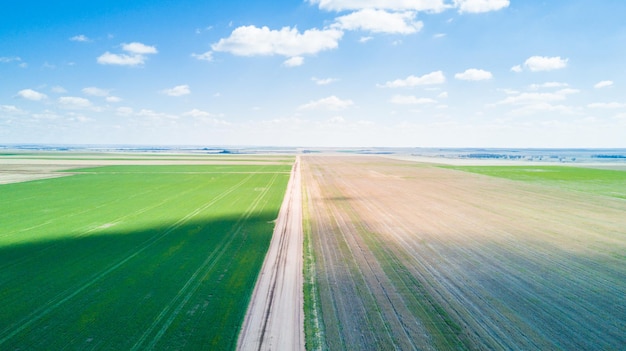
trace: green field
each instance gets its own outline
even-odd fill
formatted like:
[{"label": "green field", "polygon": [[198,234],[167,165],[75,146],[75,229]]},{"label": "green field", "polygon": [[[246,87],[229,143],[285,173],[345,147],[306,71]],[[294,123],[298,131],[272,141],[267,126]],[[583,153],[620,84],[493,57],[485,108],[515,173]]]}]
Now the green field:
[{"label": "green field", "polygon": [[291,166],[230,166],[118,166],[73,170],[76,174],[67,177],[0,185],[0,350],[98,349],[125,350],[166,349],[233,349],[252,291],[272,235],[273,225],[282,201]]},{"label": "green field", "polygon": [[565,166],[444,166],[444,168],[454,169],[496,177],[528,182],[550,186],[561,187],[565,189],[584,192],[593,194],[626,199],[626,171]]}]

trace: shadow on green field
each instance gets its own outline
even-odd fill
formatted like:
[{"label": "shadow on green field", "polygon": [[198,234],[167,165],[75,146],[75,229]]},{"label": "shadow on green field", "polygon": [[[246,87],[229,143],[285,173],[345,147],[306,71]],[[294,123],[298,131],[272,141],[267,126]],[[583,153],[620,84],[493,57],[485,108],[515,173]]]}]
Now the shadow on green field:
[{"label": "shadow on green field", "polygon": [[233,349],[258,274],[271,238],[275,213],[263,212],[246,218],[224,217],[214,220],[160,223],[147,228],[131,229],[118,228],[114,225],[97,229],[85,234],[69,234],[61,239],[15,244],[0,248],[0,349],[46,350],[67,348],[72,349],[208,349],[212,350]]}]

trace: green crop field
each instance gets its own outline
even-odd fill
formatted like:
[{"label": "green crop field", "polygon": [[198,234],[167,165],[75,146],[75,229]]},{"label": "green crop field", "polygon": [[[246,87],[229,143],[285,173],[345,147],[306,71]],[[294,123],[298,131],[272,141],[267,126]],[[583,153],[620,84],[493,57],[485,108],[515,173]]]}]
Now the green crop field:
[{"label": "green crop field", "polygon": [[578,191],[613,197],[626,199],[626,171],[603,169],[599,169],[565,166],[443,166],[446,168],[459,170],[491,176],[552,186],[561,187],[565,189]]},{"label": "green crop field", "polygon": [[0,345],[2,350],[98,349],[125,350],[166,349],[233,349],[259,271],[272,235],[273,221],[277,216],[289,177],[290,165],[220,166],[115,166],[77,170],[69,177],[0,185]]}]

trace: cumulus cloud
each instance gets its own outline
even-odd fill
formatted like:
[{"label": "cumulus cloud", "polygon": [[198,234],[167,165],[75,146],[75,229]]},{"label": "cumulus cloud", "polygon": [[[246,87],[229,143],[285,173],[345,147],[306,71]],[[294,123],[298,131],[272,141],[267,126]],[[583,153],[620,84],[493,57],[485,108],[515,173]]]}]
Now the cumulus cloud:
[{"label": "cumulus cloud", "polygon": [[598,89],[611,86],[615,83],[614,82],[609,80],[604,80],[606,81],[601,81],[595,84],[594,87],[594,88]]},{"label": "cumulus cloud", "polygon": [[0,57],[0,63],[7,63],[16,62],[20,62],[23,60],[19,57]]},{"label": "cumulus cloud", "polygon": [[156,47],[147,45],[137,42],[133,42],[126,44],[122,44],[122,49],[133,54],[145,55],[146,54],[154,54],[158,53]]},{"label": "cumulus cloud", "polygon": [[570,106],[560,105],[553,105],[547,102],[540,102],[532,104],[524,105],[522,107],[512,110],[510,114],[517,115],[531,115],[536,113],[547,112],[552,112],[564,114],[573,114],[578,113],[576,109]]},{"label": "cumulus cloud", "polygon": [[123,100],[119,97],[115,96],[107,96],[106,99],[107,102],[116,103],[120,102]]},{"label": "cumulus cloud", "polygon": [[401,12],[388,12],[384,10],[379,10],[367,8],[336,18],[336,22],[332,27],[347,30],[360,30],[378,33],[409,34],[419,32],[423,26],[423,22],[419,21],[415,21],[416,13],[411,11]]},{"label": "cumulus cloud", "polygon": [[458,9],[460,13],[482,13],[486,12],[495,11],[508,7],[510,3],[509,0],[454,0],[454,4]]},{"label": "cumulus cloud", "polygon": [[592,103],[587,105],[587,107],[591,108],[610,109],[615,109],[622,108],[626,107],[626,104],[622,103],[615,102],[612,102],[608,103]]},{"label": "cumulus cloud", "polygon": [[187,117],[192,117],[199,121],[207,123],[217,124],[224,125],[230,125],[230,123],[221,119],[217,118],[214,114],[201,110],[197,109],[193,109],[189,111],[182,114],[182,116]]},{"label": "cumulus cloud", "polygon": [[521,93],[507,97],[507,98],[499,102],[499,104],[534,104],[555,101],[565,100],[568,95],[579,93],[580,91],[576,89],[562,89],[555,92],[547,93]]},{"label": "cumulus cloud", "polygon": [[369,36],[364,36],[359,39],[359,43],[365,43],[373,39],[373,37]]},{"label": "cumulus cloud", "polygon": [[524,62],[524,66],[533,72],[544,71],[548,71],[560,69],[567,67],[568,60],[567,58],[563,59],[564,58],[559,57],[531,56]]},{"label": "cumulus cloud", "polygon": [[570,86],[566,83],[558,82],[545,82],[547,83],[539,84],[533,84],[529,86],[529,89],[534,90],[538,90],[544,88],[561,88]]},{"label": "cumulus cloud", "polygon": [[509,0],[455,0],[450,4],[443,0],[309,0],[310,3],[318,5],[320,9],[331,11],[359,10],[369,8],[396,11],[404,11],[408,10],[413,11],[439,13],[448,9],[457,8],[460,13],[479,13],[499,10],[509,6]]},{"label": "cumulus cloud", "polygon": [[493,78],[493,77],[492,73],[481,69],[477,69],[471,68],[473,69],[468,69],[464,72],[455,74],[455,78],[461,80],[477,81],[484,80],[488,80]]},{"label": "cumulus cloud", "polygon": [[280,55],[290,57],[300,56],[308,54],[315,54],[321,51],[338,48],[338,41],[343,37],[343,31],[336,29],[323,29],[325,30],[311,29],[300,33],[297,28],[284,27],[279,30],[271,30],[267,27],[243,26],[235,29],[228,38],[221,39],[216,43],[212,45],[213,51],[226,52],[239,56],[274,55]]},{"label": "cumulus cloud", "polygon": [[60,94],[67,93],[67,90],[64,88],[60,86],[55,86],[51,88],[51,91],[54,93]]},{"label": "cumulus cloud", "polygon": [[381,87],[392,88],[408,87],[412,87],[422,85],[430,85],[441,84],[445,83],[445,77],[442,71],[435,71],[419,77],[411,75],[404,79],[398,79],[393,81],[389,81],[382,85],[378,85]]},{"label": "cumulus cloud", "polygon": [[116,111],[117,115],[124,116],[129,116],[133,114],[134,112],[134,110],[132,108],[128,107],[120,107],[116,109]]},{"label": "cumulus cloud", "polygon": [[162,93],[166,95],[175,97],[187,95],[191,93],[190,88],[188,85],[179,85],[170,89],[166,89],[161,91]]},{"label": "cumulus cloud", "polygon": [[445,4],[443,0],[309,0],[310,3],[318,5],[320,9],[331,11],[360,10],[369,8],[399,11],[409,10],[416,11],[440,12],[450,7],[451,6]]},{"label": "cumulus cloud", "polygon": [[35,101],[39,101],[43,100],[47,98],[47,95],[44,94],[31,89],[25,89],[18,92],[17,95],[25,99]]},{"label": "cumulus cloud", "polygon": [[96,59],[99,64],[112,65],[124,65],[131,66],[144,65],[146,57],[142,55],[113,54],[107,51]]},{"label": "cumulus cloud", "polygon": [[343,100],[333,95],[329,97],[309,102],[300,106],[299,109],[301,110],[324,109],[337,111],[338,110],[342,110],[354,105],[353,100]]},{"label": "cumulus cloud", "polygon": [[88,108],[92,106],[91,102],[87,99],[79,97],[66,96],[64,97],[60,97],[58,100],[59,105],[63,108],[74,109],[83,109]]},{"label": "cumulus cloud", "polygon": [[521,65],[516,65],[512,67],[511,68],[510,70],[514,72],[519,73],[523,71],[523,69]]},{"label": "cumulus cloud", "polygon": [[312,77],[311,80],[315,82],[318,85],[327,85],[332,83],[338,81],[338,79],[332,78],[328,78],[322,79],[314,77]]},{"label": "cumulus cloud", "polygon": [[301,56],[294,56],[296,57],[292,57],[284,61],[283,64],[284,65],[287,67],[295,67],[303,65],[304,61],[304,58]]},{"label": "cumulus cloud", "polygon": [[109,90],[107,90],[95,87],[87,87],[82,89],[82,92],[87,95],[94,96],[105,97],[109,95]]},{"label": "cumulus cloud", "polygon": [[193,53],[191,56],[199,60],[206,61],[210,62],[213,61],[213,55],[212,51],[208,51],[202,54],[197,54]]},{"label": "cumulus cloud", "polygon": [[72,37],[69,39],[70,41],[83,42],[90,42],[91,40],[87,37],[85,35],[81,34],[82,35],[77,35]]},{"label": "cumulus cloud", "polygon": [[14,105],[0,105],[0,112],[13,115],[19,115],[27,113]]},{"label": "cumulus cloud", "polygon": [[119,65],[134,66],[143,65],[147,59],[146,55],[158,53],[156,47],[147,45],[137,42],[132,42],[134,43],[122,44],[122,49],[130,54],[114,54],[107,51],[96,59],[98,63],[108,65]]},{"label": "cumulus cloud", "polygon": [[432,104],[437,103],[437,101],[433,99],[429,98],[419,98],[414,96],[406,95],[396,95],[391,98],[390,102],[394,104]]}]

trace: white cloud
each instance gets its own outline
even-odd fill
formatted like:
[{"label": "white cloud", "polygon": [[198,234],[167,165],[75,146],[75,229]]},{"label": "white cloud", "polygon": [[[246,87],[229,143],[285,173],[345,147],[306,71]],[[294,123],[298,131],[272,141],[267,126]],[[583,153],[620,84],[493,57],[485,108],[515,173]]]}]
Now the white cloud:
[{"label": "white cloud", "polygon": [[120,102],[123,100],[119,97],[115,96],[107,96],[106,99],[107,102],[115,103]]},{"label": "white cloud", "polygon": [[64,88],[60,86],[55,86],[51,88],[51,91],[54,93],[60,94],[67,93],[67,90]]},{"label": "white cloud", "polygon": [[120,65],[135,66],[144,64],[147,58],[145,55],[158,53],[157,49],[153,46],[149,46],[138,42],[132,42],[134,43],[122,44],[122,49],[131,54],[114,54],[107,51],[97,58],[97,62],[101,64]]},{"label": "white cloud", "polygon": [[336,18],[336,22],[332,27],[347,30],[363,30],[378,33],[409,34],[419,32],[423,26],[423,22],[419,21],[415,21],[416,13],[411,11],[403,12],[388,12],[384,10],[379,10],[367,8]]},{"label": "white cloud", "polygon": [[606,81],[601,81],[594,85],[594,88],[598,89],[611,86],[615,83],[614,82],[609,80],[604,80]]},{"label": "white cloud", "polygon": [[318,85],[327,85],[337,81],[339,80],[334,78],[329,78],[321,79],[314,77],[312,77],[311,80],[315,82]]},{"label": "white cloud", "polygon": [[438,39],[445,37],[447,35],[444,33],[437,33],[433,35],[433,38]]},{"label": "white cloud", "polygon": [[120,107],[116,109],[116,113],[121,116],[129,116],[133,114],[134,112],[134,110],[132,108],[128,107]]},{"label": "white cloud", "polygon": [[448,98],[448,92],[442,92],[436,97],[441,98]]},{"label": "white cloud", "polygon": [[464,72],[455,74],[455,78],[461,80],[468,80],[473,81],[488,80],[493,78],[493,74],[489,72],[481,69],[477,69],[471,68],[473,69],[468,69]]},{"label": "white cloud", "polygon": [[301,56],[294,56],[296,57],[292,57],[284,61],[283,64],[284,65],[287,67],[295,67],[303,65],[304,61],[304,58]]},{"label": "white cloud", "polygon": [[525,61],[524,66],[528,68],[531,72],[543,71],[547,71],[565,68],[567,66],[568,60],[567,58],[563,59],[561,57],[557,57],[532,56]]},{"label": "white cloud", "polygon": [[445,77],[442,71],[435,71],[424,75],[420,77],[418,77],[411,75],[404,79],[398,79],[393,81],[389,81],[382,85],[378,85],[381,87],[393,88],[406,87],[410,87],[422,85],[428,85],[441,84],[445,83]]},{"label": "white cloud", "polygon": [[202,54],[197,54],[193,53],[191,56],[199,60],[206,61],[210,62],[213,61],[213,55],[212,51],[208,51]]},{"label": "white cloud", "polygon": [[182,116],[187,117],[192,117],[199,121],[203,122],[208,123],[223,125],[230,125],[231,123],[218,118],[214,114],[201,110],[197,109],[193,109],[189,111],[182,114]]},{"label": "white cloud", "polygon": [[338,41],[343,37],[343,32],[336,29],[323,29],[325,30],[311,29],[300,33],[297,28],[284,27],[279,30],[271,30],[267,27],[243,26],[235,29],[228,38],[221,39],[216,43],[211,46],[214,51],[227,52],[240,56],[271,55],[281,55],[290,57],[299,56],[307,54],[315,54],[321,51],[338,48]]},{"label": "white cloud", "polygon": [[359,39],[359,43],[365,43],[373,39],[373,37],[369,36],[364,36]]},{"label": "white cloud", "polygon": [[592,103],[587,105],[587,107],[592,108],[611,109],[623,108],[626,107],[626,104],[622,103],[614,102],[610,102],[612,103]]},{"label": "white cloud", "polygon": [[522,67],[521,65],[517,65],[512,67],[511,68],[510,70],[514,72],[519,73],[523,71]]},{"label": "white cloud", "polygon": [[344,117],[340,116],[336,116],[329,119],[328,122],[332,124],[338,124],[345,123],[346,121]]},{"label": "white cloud", "polygon": [[212,115],[211,113],[197,109],[193,109],[193,110],[183,113],[183,116],[200,117],[211,117]]},{"label": "white cloud", "polygon": [[534,114],[540,112],[554,112],[564,114],[573,114],[577,113],[576,109],[569,106],[561,105],[553,105],[549,103],[545,102],[538,102],[532,104],[524,105],[520,108],[512,110],[510,114],[517,115],[529,115]]},{"label": "white cloud", "polygon": [[142,55],[113,54],[107,51],[103,54],[97,58],[97,62],[101,64],[110,65],[126,65],[131,66],[144,65],[146,57]]},{"label": "white cloud", "polygon": [[310,102],[300,106],[298,109],[305,110],[317,109],[340,110],[348,108],[354,104],[352,100],[343,100],[333,95],[329,97],[320,99],[321,100],[310,101]]},{"label": "white cloud", "polygon": [[310,3],[318,5],[320,9],[331,11],[360,10],[369,8],[396,11],[405,11],[407,10],[439,13],[447,9],[458,8],[460,13],[479,13],[492,11],[496,11],[509,6],[509,0],[455,0],[450,4],[443,0],[308,0]]},{"label": "white cloud", "polygon": [[500,10],[509,6],[509,0],[454,0],[455,7],[457,7],[460,13],[481,13]]},{"label": "white cloud", "polygon": [[70,41],[83,42],[90,42],[91,40],[87,37],[86,36],[81,34],[82,35],[77,35],[72,37],[69,39]]},{"label": "white cloud", "polygon": [[166,95],[176,97],[190,94],[191,93],[190,88],[188,85],[179,85],[169,89],[162,90],[161,92]]},{"label": "white cloud", "polygon": [[65,97],[60,97],[58,100],[59,104],[62,108],[75,109],[81,109],[88,108],[92,106],[91,102],[87,99],[79,97],[75,97],[67,96]]},{"label": "white cloud", "polygon": [[451,6],[445,4],[443,0],[309,0],[310,3],[314,4],[318,4],[320,9],[332,11],[357,10],[371,8],[398,11],[408,10],[419,11],[440,12],[450,7]]},{"label": "white cloud", "polygon": [[47,98],[47,95],[44,94],[31,89],[25,89],[20,91],[16,94],[21,97],[25,99],[35,101],[39,101],[43,100]]},{"label": "white cloud", "polygon": [[529,89],[534,90],[538,90],[544,88],[561,88],[570,86],[566,83],[558,82],[545,82],[547,83],[539,84],[533,84],[529,86]]},{"label": "white cloud", "polygon": [[8,114],[15,115],[25,114],[26,112],[13,105],[0,105],[0,112]]},{"label": "white cloud", "polygon": [[565,100],[568,95],[579,93],[581,91],[574,89],[562,89],[552,93],[522,93],[512,96],[510,96],[503,100],[498,103],[500,104],[534,104],[555,101]]},{"label": "white cloud", "polygon": [[394,104],[432,104],[437,103],[437,101],[433,99],[429,98],[418,98],[414,96],[400,95],[396,95],[391,98],[390,102]]},{"label": "white cloud", "polygon": [[146,54],[154,54],[158,53],[156,47],[143,44],[144,43],[135,42],[134,42],[126,44],[122,44],[122,49],[133,54],[145,55]]},{"label": "white cloud", "polygon": [[61,119],[62,117],[54,112],[53,112],[49,110],[46,110],[42,113],[32,114],[32,117],[36,119],[40,119],[53,120]]},{"label": "white cloud", "polygon": [[95,87],[87,87],[83,89],[82,88],[82,92],[87,95],[94,96],[105,97],[109,95],[109,90],[107,90]]},{"label": "white cloud", "polygon": [[0,57],[0,63],[6,63],[17,62],[21,62],[21,58],[19,57]]}]

